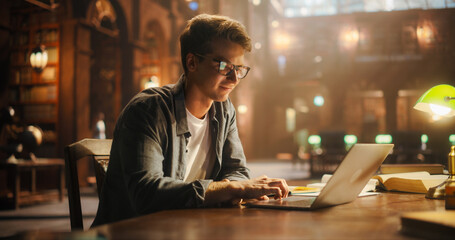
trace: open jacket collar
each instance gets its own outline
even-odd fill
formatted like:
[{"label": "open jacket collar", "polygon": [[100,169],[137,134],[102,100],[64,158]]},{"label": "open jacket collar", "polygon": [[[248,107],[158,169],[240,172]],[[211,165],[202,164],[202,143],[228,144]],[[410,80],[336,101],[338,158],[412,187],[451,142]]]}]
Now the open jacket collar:
[{"label": "open jacket collar", "polygon": [[[177,83],[173,86],[172,91],[174,98],[175,114],[177,135],[189,134],[189,130],[188,126],[186,113],[185,96],[185,85],[187,80],[185,75],[183,73]],[[211,120],[215,120],[216,112],[215,105],[213,102],[208,114]]]}]

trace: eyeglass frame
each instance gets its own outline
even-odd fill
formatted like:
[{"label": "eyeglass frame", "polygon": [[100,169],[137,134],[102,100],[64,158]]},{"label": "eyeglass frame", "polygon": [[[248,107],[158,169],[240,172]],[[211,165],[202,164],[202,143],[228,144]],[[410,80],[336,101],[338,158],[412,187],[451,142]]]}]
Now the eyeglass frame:
[{"label": "eyeglass frame", "polygon": [[[218,60],[214,58],[211,58],[211,60],[218,63],[218,65],[217,72],[221,75],[225,76],[229,76],[235,69],[236,73],[236,75],[238,79],[244,79],[247,75],[249,72],[251,68],[249,66],[239,65],[235,65],[226,61]],[[224,67],[225,68],[230,65],[232,65],[233,66],[231,70],[226,74],[221,73],[220,71],[222,71],[221,67],[223,62],[225,64]],[[245,68],[246,70],[246,72],[244,76],[243,77],[239,77],[237,74],[238,73],[240,68]],[[210,57],[195,53],[196,56],[203,58],[210,58]]]}]

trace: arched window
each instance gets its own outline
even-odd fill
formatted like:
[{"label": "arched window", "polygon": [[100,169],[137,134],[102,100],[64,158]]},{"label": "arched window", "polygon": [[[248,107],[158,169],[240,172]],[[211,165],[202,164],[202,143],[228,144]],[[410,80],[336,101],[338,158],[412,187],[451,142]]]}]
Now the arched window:
[{"label": "arched window", "polygon": [[92,24],[100,31],[109,35],[114,36],[118,36],[118,28],[116,23],[117,17],[114,9],[112,5],[109,0],[93,0],[90,4],[88,9],[87,16],[88,21]]}]

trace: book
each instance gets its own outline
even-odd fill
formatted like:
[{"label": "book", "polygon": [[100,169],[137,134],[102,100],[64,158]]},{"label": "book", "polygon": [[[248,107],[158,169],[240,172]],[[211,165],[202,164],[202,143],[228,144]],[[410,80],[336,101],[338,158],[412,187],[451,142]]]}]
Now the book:
[{"label": "book", "polygon": [[[307,195],[310,193],[317,193],[321,191],[332,176],[332,174],[324,174],[321,179],[321,182],[308,184],[307,185],[306,187],[294,186],[290,187],[291,194],[294,195]],[[371,179],[362,190],[361,194],[364,193],[368,192],[375,191],[378,180],[374,179]]]},{"label": "book", "polygon": [[381,175],[382,174],[402,173],[407,172],[414,172],[425,171],[430,173],[431,174],[443,174],[444,172],[444,166],[440,164],[382,164],[380,168]]},{"label": "book", "polygon": [[404,234],[413,236],[421,238],[432,239],[453,239],[455,235],[455,210],[448,210],[444,211],[434,211],[414,212],[410,212],[406,213],[401,216],[401,232]]},{"label": "book", "polygon": [[297,195],[305,193],[311,193],[320,192],[321,188],[311,187],[295,186],[291,186],[290,189],[291,195]]},{"label": "book", "polygon": [[445,181],[448,177],[448,175],[430,175],[428,172],[423,171],[419,172],[400,173],[392,174],[383,174],[374,176],[373,179],[379,180],[379,186],[387,191],[396,191],[416,193],[427,193],[428,189],[432,187],[436,186]]}]

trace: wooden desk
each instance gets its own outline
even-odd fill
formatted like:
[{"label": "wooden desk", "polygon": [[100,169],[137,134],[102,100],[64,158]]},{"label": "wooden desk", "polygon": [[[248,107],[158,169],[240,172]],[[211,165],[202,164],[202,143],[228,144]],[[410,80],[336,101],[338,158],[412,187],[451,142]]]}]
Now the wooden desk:
[{"label": "wooden desk", "polygon": [[380,195],[359,198],[351,203],[314,211],[297,211],[245,208],[224,208],[173,210],[165,211],[97,227],[84,233],[89,236],[103,236],[109,239],[241,239],[410,239],[410,237],[400,234],[400,215],[405,212],[435,210],[444,211],[444,200],[427,200],[422,194],[384,193]]},{"label": "wooden desk", "polygon": [[[28,161],[20,160],[14,163],[0,163],[0,169],[6,169],[7,177],[7,184],[13,193],[11,197],[7,197],[5,205],[12,205],[12,208],[18,208],[22,205],[45,201],[54,200],[58,199],[59,201],[63,201],[64,181],[64,163],[63,159],[56,159],[40,158],[36,161],[26,160]],[[57,177],[54,184],[57,191],[53,191],[48,189],[44,191],[37,189],[37,173],[46,170],[53,170],[54,168],[57,172]],[[21,182],[21,176],[28,172],[30,181],[28,190],[23,188]]]}]

